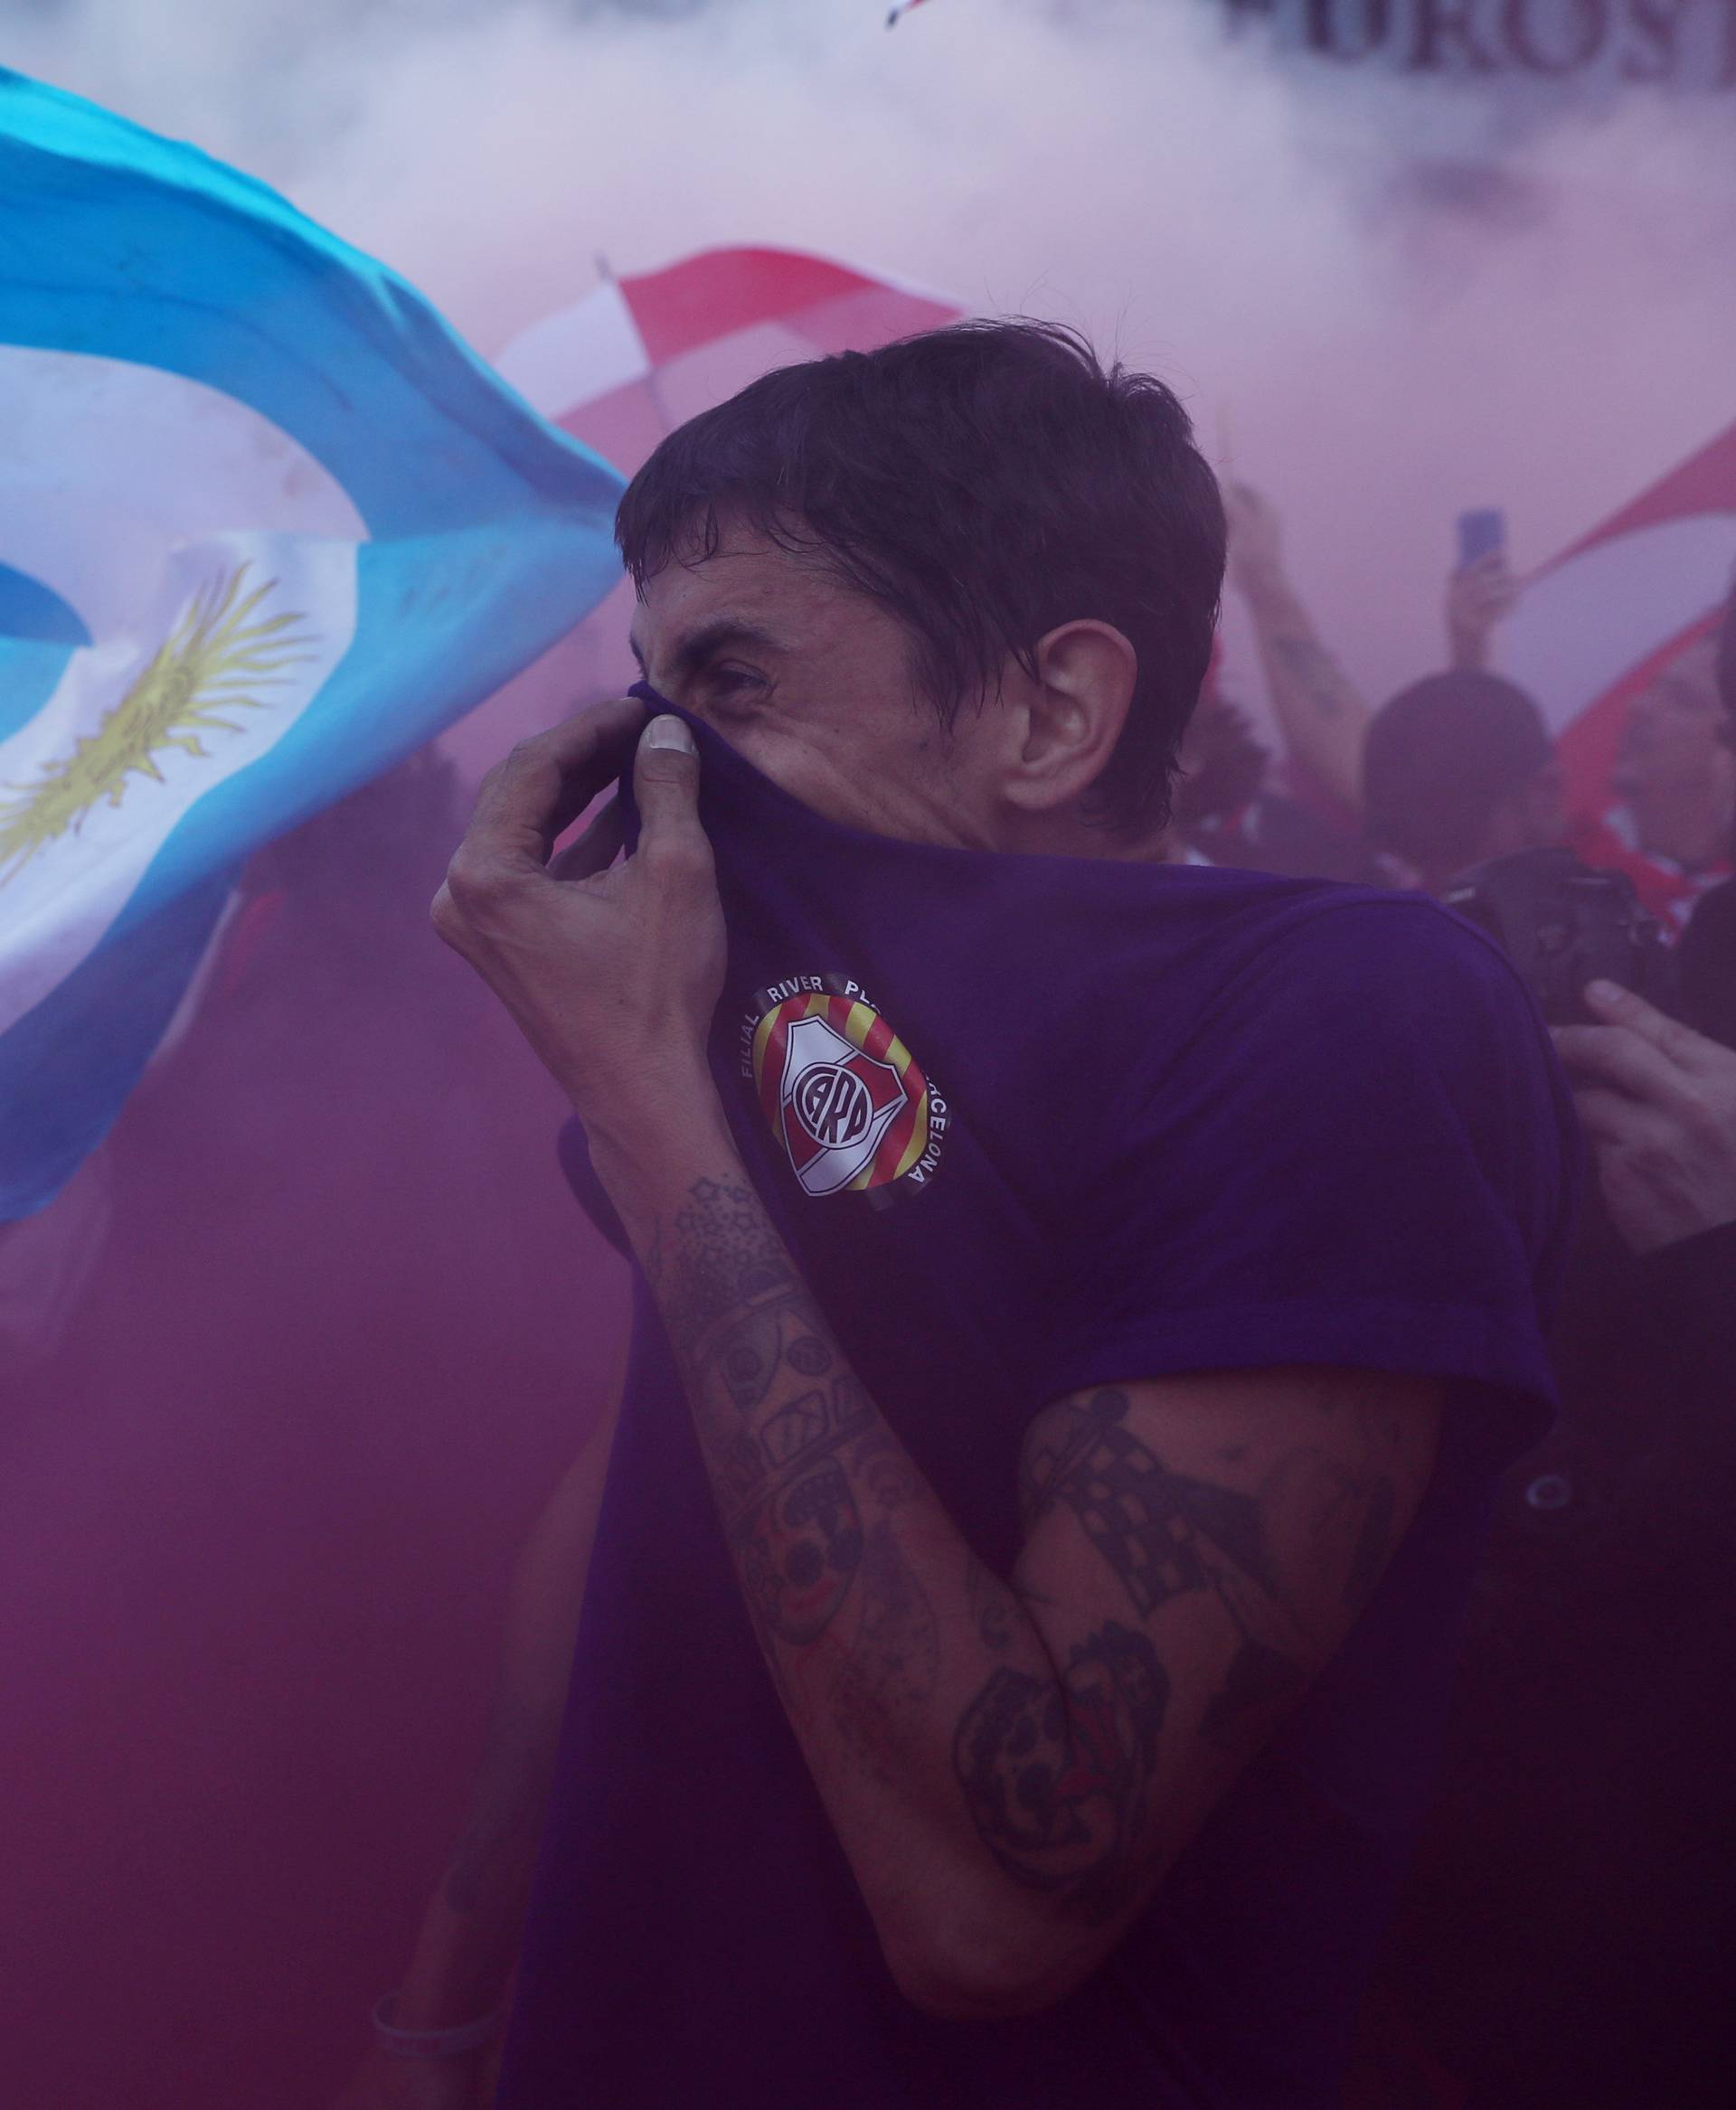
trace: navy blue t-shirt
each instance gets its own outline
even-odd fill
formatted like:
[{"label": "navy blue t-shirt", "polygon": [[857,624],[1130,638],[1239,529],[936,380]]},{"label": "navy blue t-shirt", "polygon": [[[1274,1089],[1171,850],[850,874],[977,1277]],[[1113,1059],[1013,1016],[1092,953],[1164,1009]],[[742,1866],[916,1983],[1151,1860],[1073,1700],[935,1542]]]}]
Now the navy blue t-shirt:
[{"label": "navy blue t-shirt", "polygon": [[[1303,1362],[1364,1366],[1453,1380],[1437,1472],[1382,1584],[1337,1655],[1218,1807],[1098,1973],[1061,2004],[1031,2018],[968,2025],[928,2018],[902,1998],[755,1644],[662,1323],[640,1281],[627,1383],[587,1589],[565,1727],[503,2066],[502,2110],[621,2105],[883,2109],[1333,2110],[1363,1973],[1427,1793],[1455,1642],[1496,1474],[1545,1422],[1552,1387],[1541,1333],[1560,1267],[1575,1152],[1570,1103],[1534,1009],[1505,960],[1477,933],[1423,899],[1213,869],[981,853],[878,839],[819,818],[695,725],[731,953],[710,1052],[715,1079],[747,1170],[863,1383],[979,1556],[1005,1576],[1020,1543],[1016,1481],[1022,1434],[1035,1411],[1075,1388],[1182,1371]],[[562,1143],[576,1188],[606,1215],[573,1131]]]}]

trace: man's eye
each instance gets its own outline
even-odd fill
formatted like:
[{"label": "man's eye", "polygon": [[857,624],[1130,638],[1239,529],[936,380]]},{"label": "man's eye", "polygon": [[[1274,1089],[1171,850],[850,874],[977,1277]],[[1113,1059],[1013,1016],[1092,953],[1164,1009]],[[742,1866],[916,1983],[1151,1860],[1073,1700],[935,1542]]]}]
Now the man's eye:
[{"label": "man's eye", "polygon": [[715,692],[734,694],[760,685],[761,677],[746,670],[729,667],[713,667],[708,674],[708,684]]}]

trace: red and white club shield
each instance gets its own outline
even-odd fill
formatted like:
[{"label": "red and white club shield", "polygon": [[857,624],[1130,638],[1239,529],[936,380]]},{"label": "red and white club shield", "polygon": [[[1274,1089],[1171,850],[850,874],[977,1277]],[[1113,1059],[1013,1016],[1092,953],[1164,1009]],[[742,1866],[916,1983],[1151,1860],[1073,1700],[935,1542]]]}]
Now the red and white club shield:
[{"label": "red and white club shield", "polygon": [[750,1072],[763,1111],[803,1189],[813,1197],[884,1188],[907,1175],[920,1186],[934,1168],[946,1113],[908,1050],[855,984],[815,976],[767,992],[746,1023],[751,1048]]},{"label": "red and white club shield", "polygon": [[799,1182],[810,1194],[829,1194],[846,1185],[870,1164],[881,1140],[904,1102],[905,1095],[896,1072],[888,1064],[872,1059],[835,1032],[822,1019],[810,1016],[792,1023],[788,1031],[779,1094],[781,1132]]}]

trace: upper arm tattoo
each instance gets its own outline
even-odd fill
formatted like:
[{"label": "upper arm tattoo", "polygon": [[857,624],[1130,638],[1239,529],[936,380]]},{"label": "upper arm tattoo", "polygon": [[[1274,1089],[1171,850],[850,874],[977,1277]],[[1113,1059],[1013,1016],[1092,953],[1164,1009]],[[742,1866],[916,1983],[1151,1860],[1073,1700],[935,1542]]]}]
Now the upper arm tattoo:
[{"label": "upper arm tattoo", "polygon": [[[1127,1426],[1128,1401],[1124,1392],[1106,1388],[1049,1412],[1034,1426],[1024,1456],[1022,1491],[1027,1531],[1059,1505],[1071,1511],[1143,1620],[1175,1596],[1212,1592],[1230,1618],[1239,1643],[1222,1687],[1208,1705],[1201,1726],[1207,1736],[1225,1742],[1269,1721],[1274,1711],[1300,1689],[1313,1649],[1307,1619],[1272,1545],[1271,1512],[1276,1502],[1301,1500],[1310,1538],[1343,1568],[1344,1606],[1359,1610],[1384,1568],[1393,1542],[1398,1496],[1387,1452],[1397,1443],[1396,1424],[1375,1404],[1353,1405],[1358,1455],[1354,1461],[1313,1444],[1300,1444],[1277,1460],[1256,1493],[1224,1486],[1173,1470]],[[1344,1404],[1326,1398],[1318,1409],[1330,1421]]]},{"label": "upper arm tattoo", "polygon": [[1128,1404],[1125,1393],[1105,1388],[1035,1433],[1024,1460],[1022,1500],[1027,1531],[1058,1502],[1071,1508],[1089,1538],[1119,1578],[1142,1618],[1175,1594],[1209,1587],[1223,1555],[1269,1592],[1278,1587],[1262,1540],[1259,1502],[1254,1497],[1172,1472],[1124,1426]]},{"label": "upper arm tattoo", "polygon": [[[1027,1535],[1057,1509],[1070,1512],[1118,1583],[1132,1613],[1146,1623],[1174,1599],[1209,1592],[1227,1613],[1236,1643],[1222,1683],[1199,1714],[1200,1734],[1244,1754],[1301,1687],[1321,1654],[1274,1538],[1274,1515],[1301,1513],[1307,1544],[1327,1552],[1344,1572],[1349,1609],[1371,1588],[1389,1556],[1399,1502],[1390,1466],[1401,1446],[1400,1418],[1368,1401],[1351,1405],[1356,1432],[1349,1446],[1299,1443],[1275,1460],[1253,1493],[1175,1470],[1131,1428],[1127,1394],[1106,1387],[1051,1409],[1034,1423],[1023,1458],[1021,1494]],[[1071,1647],[1050,1680],[1004,1665],[995,1669],[960,1719],[955,1741],[954,1767],[978,1834],[1005,1871],[1101,1923],[1127,1907],[1165,1851],[1153,1828],[1159,1738],[1175,1694],[1152,1632],[1109,1618]],[[1317,1410],[1330,1423],[1344,1403],[1326,1395]],[[1040,1601],[1023,1588],[1028,1610]]]}]

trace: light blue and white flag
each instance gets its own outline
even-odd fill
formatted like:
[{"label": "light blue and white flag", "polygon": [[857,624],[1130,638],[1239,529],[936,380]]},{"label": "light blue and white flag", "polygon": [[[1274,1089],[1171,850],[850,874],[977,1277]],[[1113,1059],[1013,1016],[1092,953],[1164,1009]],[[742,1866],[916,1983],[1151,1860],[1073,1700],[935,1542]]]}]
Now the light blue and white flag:
[{"label": "light blue and white flag", "polygon": [[620,576],[610,534],[618,475],[530,410],[404,281],[316,227],[262,184],[75,99],[0,71],[0,1222],[49,1201],[109,1126],[171,1018],[218,916],[233,871],[250,851],[387,768],[486,696],[576,623]]}]

